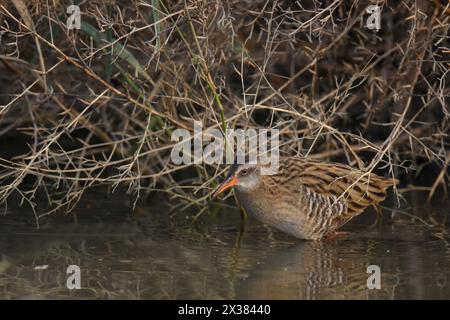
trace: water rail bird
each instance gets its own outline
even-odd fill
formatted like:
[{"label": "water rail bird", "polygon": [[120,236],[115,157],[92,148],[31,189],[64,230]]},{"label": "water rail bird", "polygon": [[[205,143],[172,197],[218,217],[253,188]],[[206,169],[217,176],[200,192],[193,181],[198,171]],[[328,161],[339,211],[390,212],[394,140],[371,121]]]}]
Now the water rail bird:
[{"label": "water rail bird", "polygon": [[229,188],[234,187],[236,198],[249,214],[264,223],[275,228],[298,238],[312,240],[319,240],[325,237],[333,238],[339,234],[337,230],[369,206],[377,204],[386,198],[386,190],[399,181],[395,179],[382,177],[372,173],[360,171],[349,166],[338,163],[310,160],[306,158],[292,157],[280,157],[278,171],[272,175],[262,175],[263,164],[233,164],[227,176],[212,194],[213,198]]}]

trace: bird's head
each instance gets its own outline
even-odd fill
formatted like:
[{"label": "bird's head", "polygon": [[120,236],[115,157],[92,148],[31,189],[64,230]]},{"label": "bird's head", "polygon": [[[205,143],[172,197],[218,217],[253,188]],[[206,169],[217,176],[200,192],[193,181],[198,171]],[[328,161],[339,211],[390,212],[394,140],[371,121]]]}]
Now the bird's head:
[{"label": "bird's head", "polygon": [[261,166],[257,164],[233,164],[227,176],[220,184],[211,196],[214,198],[221,193],[226,190],[232,187],[236,187],[239,191],[248,191],[252,190],[257,187],[260,181],[261,175]]}]

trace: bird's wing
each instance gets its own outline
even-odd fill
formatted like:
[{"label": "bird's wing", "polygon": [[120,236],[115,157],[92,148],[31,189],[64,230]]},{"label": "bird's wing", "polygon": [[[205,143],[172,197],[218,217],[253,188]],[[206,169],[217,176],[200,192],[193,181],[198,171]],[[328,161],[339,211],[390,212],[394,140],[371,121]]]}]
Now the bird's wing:
[{"label": "bird's wing", "polygon": [[303,164],[300,174],[299,182],[306,188],[315,193],[324,199],[337,199],[334,201],[343,203],[346,209],[339,212],[336,218],[338,225],[342,225],[363,211],[366,207],[383,201],[386,197],[386,189],[393,184],[392,180],[372,174],[364,174],[363,172],[355,170],[350,167],[336,163],[330,163],[312,162]]}]

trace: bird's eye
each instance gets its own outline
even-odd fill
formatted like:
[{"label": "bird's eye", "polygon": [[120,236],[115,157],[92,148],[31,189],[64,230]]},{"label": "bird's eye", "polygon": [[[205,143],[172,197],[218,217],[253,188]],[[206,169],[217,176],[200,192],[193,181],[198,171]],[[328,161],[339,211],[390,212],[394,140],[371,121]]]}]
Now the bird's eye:
[{"label": "bird's eye", "polygon": [[240,175],[244,176],[248,174],[249,170],[245,168],[240,171]]}]

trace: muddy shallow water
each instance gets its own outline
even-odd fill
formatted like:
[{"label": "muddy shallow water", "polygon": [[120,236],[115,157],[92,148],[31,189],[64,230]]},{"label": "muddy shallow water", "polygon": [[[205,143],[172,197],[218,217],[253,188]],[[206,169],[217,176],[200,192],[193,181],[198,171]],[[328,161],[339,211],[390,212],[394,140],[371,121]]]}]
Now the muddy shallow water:
[{"label": "muddy shallow water", "polygon": [[[450,250],[444,217],[448,215],[448,202],[426,205],[422,195],[411,196],[400,212],[384,210],[382,218],[377,222],[374,212],[369,210],[346,226],[345,230],[352,232],[349,236],[334,242],[311,242],[296,240],[250,219],[243,223],[238,210],[231,206],[222,208],[218,213],[203,213],[196,223],[192,224],[192,213],[178,212],[170,219],[161,199],[140,206],[132,213],[128,201],[117,195],[90,194],[80,205],[74,214],[54,216],[41,220],[40,229],[36,228],[33,214],[28,210],[14,208],[6,209],[6,214],[0,216],[0,299],[27,299],[41,298],[58,299],[102,298],[119,299],[370,299],[414,299],[429,298],[450,299]],[[79,265],[81,289],[69,290],[66,285],[69,276],[66,272],[69,265]],[[370,276],[367,269],[372,264],[380,268],[380,289],[368,289],[367,281]],[[388,202],[385,206],[395,207]]]}]

